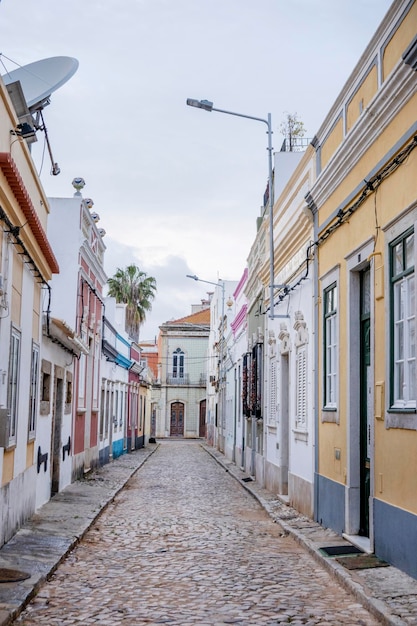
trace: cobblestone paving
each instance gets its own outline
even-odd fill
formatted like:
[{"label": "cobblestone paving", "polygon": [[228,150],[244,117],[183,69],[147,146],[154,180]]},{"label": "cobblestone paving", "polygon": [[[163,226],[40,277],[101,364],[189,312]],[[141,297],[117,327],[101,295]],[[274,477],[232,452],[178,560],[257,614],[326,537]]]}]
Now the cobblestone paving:
[{"label": "cobblestone paving", "polygon": [[258,503],[194,441],[164,442],[105,511],[80,543],[58,568],[52,578],[14,623],[27,626],[65,626],[69,625],[134,626],[158,624],[212,626],[231,624],[250,626],[289,624],[298,626],[375,625],[379,622],[349,595],[305,550],[275,524]]}]

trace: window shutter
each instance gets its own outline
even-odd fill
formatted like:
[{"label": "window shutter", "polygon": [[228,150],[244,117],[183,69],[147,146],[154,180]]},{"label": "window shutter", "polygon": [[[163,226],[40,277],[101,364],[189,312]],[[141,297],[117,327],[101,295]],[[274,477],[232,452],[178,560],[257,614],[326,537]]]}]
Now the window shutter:
[{"label": "window shutter", "polygon": [[306,429],[307,425],[307,352],[305,344],[297,349],[296,364],[296,427],[302,429]]}]

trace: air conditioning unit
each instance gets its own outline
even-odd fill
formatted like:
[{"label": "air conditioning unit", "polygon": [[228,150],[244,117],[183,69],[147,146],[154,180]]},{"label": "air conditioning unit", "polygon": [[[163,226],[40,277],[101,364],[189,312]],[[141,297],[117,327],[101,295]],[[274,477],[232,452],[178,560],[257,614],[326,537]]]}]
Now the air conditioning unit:
[{"label": "air conditioning unit", "polygon": [[7,448],[9,447],[9,439],[10,417],[10,410],[7,408],[0,408],[0,447]]}]

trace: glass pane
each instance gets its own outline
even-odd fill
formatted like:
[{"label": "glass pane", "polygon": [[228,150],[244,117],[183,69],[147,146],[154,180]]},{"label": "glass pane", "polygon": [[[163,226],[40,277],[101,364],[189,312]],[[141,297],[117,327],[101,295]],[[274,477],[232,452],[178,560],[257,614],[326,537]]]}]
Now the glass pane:
[{"label": "glass pane", "polygon": [[409,317],[413,317],[415,314],[415,286],[414,274],[407,278],[407,282],[406,286],[407,292],[407,311]]},{"label": "glass pane", "polygon": [[399,242],[393,249],[393,275],[395,276],[403,272],[403,242]]},{"label": "glass pane", "polygon": [[404,357],[404,324],[401,322],[396,325],[396,346],[395,344],[396,352],[396,358],[402,360]]},{"label": "glass pane", "polygon": [[401,362],[396,364],[395,389],[395,400],[403,400],[404,376],[404,370],[403,363]]},{"label": "glass pane", "polygon": [[336,287],[333,287],[325,293],[325,314],[327,315],[335,310],[336,306],[335,307],[336,299]]},{"label": "glass pane", "polygon": [[331,329],[332,331],[331,322],[331,318],[328,318],[326,321],[326,345],[329,346],[331,345],[332,341],[332,334]]},{"label": "glass pane", "polygon": [[407,327],[408,325],[408,357],[410,358],[414,358],[415,356],[415,319],[413,318],[408,321]]},{"label": "glass pane", "polygon": [[362,314],[366,314],[370,313],[370,271],[368,270],[363,273],[362,290]]},{"label": "glass pane", "polygon": [[413,267],[414,265],[414,234],[412,234],[406,238],[405,245],[405,269],[409,269]]},{"label": "glass pane", "polygon": [[407,400],[411,401],[415,401],[416,397],[415,392],[416,394],[416,368],[415,359],[411,359],[408,364],[408,396]]},{"label": "glass pane", "polygon": [[403,294],[402,283],[400,281],[395,284],[394,289],[394,321],[402,320],[404,317]]}]

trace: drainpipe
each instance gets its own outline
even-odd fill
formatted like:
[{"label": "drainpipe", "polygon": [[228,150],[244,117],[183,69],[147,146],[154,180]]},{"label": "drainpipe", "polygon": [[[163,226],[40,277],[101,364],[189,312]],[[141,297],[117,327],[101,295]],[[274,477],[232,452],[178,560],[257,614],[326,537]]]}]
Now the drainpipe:
[{"label": "drainpipe", "polygon": [[[318,284],[318,257],[317,246],[313,260],[313,295],[314,317],[314,353],[316,366],[314,372],[314,391],[313,395],[315,405],[313,410],[314,420],[314,507],[313,516],[315,521],[318,521],[319,503],[318,475],[319,459],[319,425],[318,402],[319,383],[318,366],[319,345],[318,341],[319,333],[319,321],[317,312],[319,299]],[[305,197],[305,199],[313,217],[313,240],[318,241],[318,209],[309,191]]]}]

